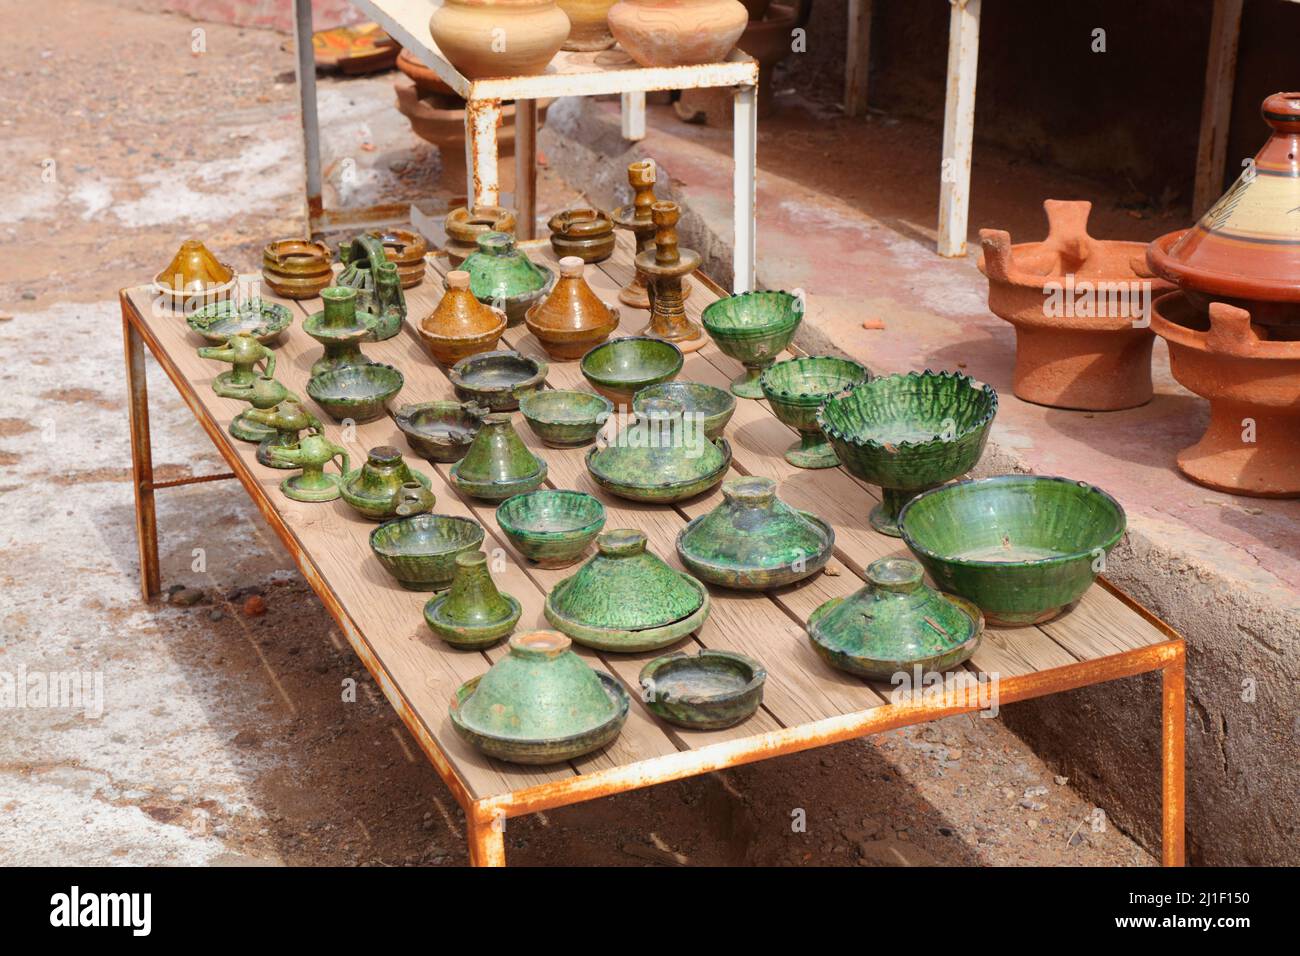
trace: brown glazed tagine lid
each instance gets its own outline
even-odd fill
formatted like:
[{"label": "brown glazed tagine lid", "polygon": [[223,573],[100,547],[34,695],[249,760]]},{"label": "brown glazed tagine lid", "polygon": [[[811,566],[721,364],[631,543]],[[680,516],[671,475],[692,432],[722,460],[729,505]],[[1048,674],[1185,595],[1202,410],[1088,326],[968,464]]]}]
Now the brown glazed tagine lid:
[{"label": "brown glazed tagine lid", "polygon": [[606,305],[593,291],[584,278],[584,261],[576,256],[567,256],[559,260],[559,278],[549,295],[529,309],[525,317],[527,327],[554,359],[576,360],[593,347],[606,339],[619,326],[619,311]]}]

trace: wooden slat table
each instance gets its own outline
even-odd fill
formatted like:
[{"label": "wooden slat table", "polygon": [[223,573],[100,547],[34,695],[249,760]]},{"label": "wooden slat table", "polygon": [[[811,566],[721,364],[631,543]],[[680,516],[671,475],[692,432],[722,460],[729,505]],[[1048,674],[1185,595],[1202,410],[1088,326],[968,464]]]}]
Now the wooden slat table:
[{"label": "wooden slat table", "polygon": [[[230,439],[225,426],[246,405],[214,395],[210,382],[228,366],[198,358],[199,340],[170,308],[156,304],[147,286],[121,292],[130,402],[134,480],[143,596],[150,601],[160,593],[154,491],[174,483],[153,482],[144,358],[146,346],[166,372],[466,813],[471,860],[478,865],[504,865],[504,819],[987,707],[991,692],[999,705],[1150,671],[1162,671],[1163,862],[1175,866],[1183,862],[1184,645],[1176,633],[1103,580],[1069,614],[1039,627],[988,630],[980,649],[947,692],[894,700],[889,685],[869,683],[832,669],[813,653],[802,627],[818,604],[861,587],[863,569],[878,557],[907,554],[899,541],[876,534],[865,519],[879,494],[841,470],[802,471],[787,464],[781,453],[795,437],[761,402],[741,400],[728,429],[736,472],[773,477],[783,500],[830,520],[837,534],[835,555],[823,575],[767,594],[712,589],[713,611],[705,625],[679,648],[731,648],[761,660],[769,672],[763,706],[751,720],[725,731],[695,732],[660,724],[639,702],[638,670],[653,654],[616,655],[577,649],[590,664],[619,678],[635,703],[618,740],[599,753],[551,767],[517,767],[487,758],[460,741],[448,719],[448,704],[457,685],[484,672],[505,650],[469,652],[452,649],[429,633],[420,613],[428,595],[402,590],[370,555],[367,537],[373,527],[341,503],[309,504],[288,500],[277,488],[285,473],[260,466],[253,445]],[[541,446],[520,418],[518,432],[549,463],[549,485],[581,489],[601,498],[608,512],[607,528],[640,527],[656,553],[676,565],[674,538],[686,521],[718,504],[719,491],[673,506],[640,505],[605,495],[584,472],[584,449],[558,450]],[[448,484],[448,467],[412,459],[432,479],[437,512],[472,516],[486,528],[485,549],[507,557],[497,583],[523,603],[520,627],[547,626],[541,611],[546,591],[574,570],[538,570],[514,553],[497,526],[492,505],[460,497]],[[425,282],[407,292],[410,315],[401,335],[363,347],[369,357],[401,368],[407,383],[392,405],[454,397],[444,370],[429,358],[414,329],[439,299],[447,261],[431,257]],[[277,379],[308,402],[305,382],[321,347],[302,332],[297,322],[322,306],[319,299],[288,305],[297,320],[277,350]],[[390,417],[355,427],[352,434],[315,409],[332,437],[359,462],[369,448],[386,443],[410,450]],[[592,287],[610,304],[632,273],[631,238],[622,233],[614,257],[586,271]],[[741,368],[710,345],[688,357],[680,378],[724,386]],[[693,317],[724,292],[701,274],[686,308]],[[575,362],[550,363],[549,385],[586,388]],[[526,354],[545,355],[523,326],[509,330],[503,342]],[[624,308],[621,335],[641,331],[647,314]],[[557,266],[548,245],[528,249],[536,259]]]}]

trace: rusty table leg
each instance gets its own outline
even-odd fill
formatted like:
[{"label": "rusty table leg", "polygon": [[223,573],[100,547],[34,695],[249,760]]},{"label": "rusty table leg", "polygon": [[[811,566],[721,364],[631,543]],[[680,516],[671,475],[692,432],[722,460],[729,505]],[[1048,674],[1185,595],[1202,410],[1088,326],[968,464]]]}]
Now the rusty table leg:
[{"label": "rusty table leg", "polygon": [[472,805],[467,812],[469,854],[471,865],[478,867],[502,867],[506,866],[504,847],[504,831],[506,819],[504,812]]},{"label": "rusty table leg", "polygon": [[123,296],[121,300],[127,381],[129,392],[129,412],[132,458],[132,478],[134,494],[142,595],[147,602],[160,594],[160,580],[147,389],[143,340],[129,318],[127,301]]},{"label": "rusty table leg", "polygon": [[1162,862],[1164,866],[1182,867],[1185,862],[1184,833],[1185,783],[1185,650],[1181,645],[1175,658],[1161,670],[1162,682]]}]

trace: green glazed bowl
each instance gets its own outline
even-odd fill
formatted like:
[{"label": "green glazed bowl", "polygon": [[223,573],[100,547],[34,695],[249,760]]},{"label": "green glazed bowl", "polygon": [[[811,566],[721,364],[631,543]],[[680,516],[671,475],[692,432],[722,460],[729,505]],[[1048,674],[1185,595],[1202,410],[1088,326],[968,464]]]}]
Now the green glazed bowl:
[{"label": "green glazed bowl", "polygon": [[797,467],[813,469],[839,466],[839,461],[817,422],[817,411],[827,398],[853,386],[870,380],[871,372],[860,363],[835,356],[825,355],[801,357],[776,363],[760,375],[760,387],[774,414],[783,423],[799,432],[800,438],[785,452],[784,459]]},{"label": "green glazed bowl", "polygon": [[581,372],[592,387],[620,408],[628,408],[636,392],[647,387],[674,379],[684,365],[684,356],[680,349],[672,343],[644,336],[634,336],[609,340],[589,350],[580,361]]},{"label": "green glazed bowl", "polygon": [[706,306],[701,315],[702,324],[720,350],[745,366],[745,372],[731,383],[731,391],[738,396],[751,399],[761,399],[763,395],[759,382],[760,375],[791,342],[803,316],[803,305],[798,296],[782,291],[759,291],[742,293],[717,300]]},{"label": "green glazed bowl", "polygon": [[670,399],[678,401],[682,406],[687,417],[702,416],[702,425],[705,438],[714,439],[720,436],[735,412],[736,400],[727,390],[701,383],[682,381],[672,381],[646,387],[636,392],[631,406],[635,412],[644,413],[646,402],[659,399]]},{"label": "green glazed bowl", "polygon": [[678,652],[654,659],[645,665],[639,675],[643,701],[654,714],[669,723],[693,729],[714,730],[734,726],[749,718],[761,704],[766,671],[760,663],[744,655],[727,651],[705,649],[693,656]]},{"label": "green glazed bowl", "polygon": [[999,404],[996,390],[961,373],[925,371],[879,377],[828,399],[817,412],[817,421],[840,461],[852,475],[882,488],[882,501],[870,514],[871,525],[879,532],[898,538],[898,515],[903,505],[918,493],[965,474],[978,462]]},{"label": "green glazed bowl", "polygon": [[307,386],[308,395],[336,421],[353,420],[357,425],[375,420],[385,415],[387,402],[401,390],[404,384],[403,374],[392,366],[381,364],[369,364],[358,366],[348,366],[319,374],[309,379]]},{"label": "green glazed bowl", "polygon": [[238,303],[228,300],[219,301],[187,315],[186,322],[193,331],[212,344],[225,344],[231,336],[239,334],[250,335],[264,345],[272,345],[279,341],[283,332],[292,324],[292,315],[288,308],[279,304],[259,299],[250,299]]},{"label": "green glazed bowl", "polygon": [[592,442],[613,412],[614,406],[608,399],[593,392],[544,389],[521,396],[519,404],[521,413],[532,430],[544,444],[554,447],[576,447]]},{"label": "green glazed bowl", "polygon": [[[705,440],[706,445],[712,445],[716,453],[708,455],[709,464],[692,474],[678,469],[656,469],[654,456],[644,459],[650,467],[640,468],[622,463],[615,457],[622,449],[614,445],[604,448],[594,447],[587,452],[585,459],[588,473],[599,486],[612,494],[628,500],[657,503],[670,503],[694,497],[711,489],[723,481],[731,465],[732,449],[728,439],[720,438],[713,441]],[[688,465],[690,459],[683,458],[680,463]]]},{"label": "green glazed bowl", "polygon": [[467,357],[454,364],[448,376],[458,397],[463,401],[474,403],[493,412],[518,410],[521,396],[541,389],[549,371],[547,363],[524,356],[512,349],[478,353]]},{"label": "green glazed bowl", "polygon": [[406,438],[412,450],[428,460],[443,463],[453,463],[463,458],[482,425],[483,410],[474,404],[445,400],[401,406],[394,416],[395,422]]},{"label": "green glazed bowl", "polygon": [[561,568],[570,566],[580,559],[590,544],[603,529],[606,519],[605,509],[598,499],[586,493],[569,490],[539,490],[509,498],[498,506],[496,516],[498,524],[512,545],[527,559],[544,568]]},{"label": "green glazed bowl", "polygon": [[1059,477],[1008,475],[954,483],[920,494],[905,506],[899,522],[904,542],[942,589],[967,598],[981,609],[992,626],[1022,626],[1048,621],[1080,598],[1104,568],[1105,557],[1126,531],[1126,514],[1118,502],[1106,492],[1087,483]]},{"label": "green glazed bowl", "polygon": [[459,516],[430,514],[422,514],[384,523],[370,532],[370,547],[386,570],[406,589],[421,591],[441,590],[451,586],[456,571],[456,556],[462,552],[479,550],[484,539],[484,530],[477,522]]}]

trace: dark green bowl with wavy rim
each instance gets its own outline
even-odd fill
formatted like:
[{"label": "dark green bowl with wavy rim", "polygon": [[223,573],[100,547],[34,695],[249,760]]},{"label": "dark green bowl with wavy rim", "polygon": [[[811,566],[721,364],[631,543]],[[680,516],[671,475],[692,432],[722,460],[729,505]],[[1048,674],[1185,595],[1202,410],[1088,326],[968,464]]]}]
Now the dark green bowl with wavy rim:
[{"label": "dark green bowl with wavy rim", "polygon": [[1041,623],[1057,616],[1085,593],[1105,566],[1105,558],[1126,532],[1126,516],[1122,507],[1110,494],[1086,482],[1055,476],[1006,475],[952,483],[917,495],[903,508],[899,523],[903,540],[940,588],[966,598],[981,608],[990,625],[1013,627]]},{"label": "dark green bowl with wavy rim", "polygon": [[716,300],[705,307],[701,315],[702,324],[720,351],[745,365],[745,372],[731,383],[731,391],[737,396],[756,400],[764,397],[759,382],[760,373],[775,362],[776,358],[791,342],[803,318],[803,301],[797,296],[784,291],[755,291],[741,293]]},{"label": "dark green bowl with wavy rim", "polygon": [[647,387],[674,379],[684,366],[684,356],[681,350],[672,343],[646,336],[633,336],[608,340],[586,352],[580,361],[580,369],[584,377],[595,390],[619,407],[625,408],[630,405],[636,392]]},{"label": "dark green bowl with wavy rim", "polygon": [[456,556],[462,552],[479,550],[484,539],[484,530],[476,521],[458,516],[441,514],[423,514],[383,523],[371,532],[369,539],[371,549],[384,567],[404,589],[422,591],[435,591],[450,587],[456,573]]},{"label": "dark green bowl with wavy rim", "polygon": [[714,730],[735,726],[752,716],[761,704],[767,670],[758,661],[738,653],[724,650],[704,649],[694,656],[677,652],[656,658],[645,665],[639,673],[642,700],[655,715],[666,722],[691,729]]},{"label": "dark green bowl with wavy rim", "polygon": [[525,558],[543,568],[565,568],[578,561],[606,524],[606,512],[600,501],[593,496],[579,491],[545,489],[514,496],[501,503],[495,511],[498,525],[511,543]]},{"label": "dark green bowl with wavy rim", "polygon": [[999,404],[996,390],[961,373],[926,371],[878,377],[828,399],[817,412],[817,422],[843,466],[857,478],[882,487],[882,502],[871,511],[870,524],[882,534],[899,537],[898,516],[904,504],[917,494],[971,471],[980,458]]},{"label": "dark green bowl with wavy rim", "polygon": [[633,412],[644,413],[646,401],[668,398],[680,402],[686,416],[702,416],[702,426],[705,437],[712,439],[719,437],[734,414],[736,407],[735,397],[727,390],[703,383],[684,381],[671,381],[645,387],[635,393],[632,403]]},{"label": "dark green bowl with wavy rim", "polygon": [[815,414],[828,397],[871,379],[871,373],[867,367],[853,360],[830,355],[800,357],[776,363],[760,375],[760,388],[775,416],[785,424],[799,432],[800,438],[786,450],[784,457],[789,463],[801,468],[813,469],[838,467],[839,459],[821,431]]},{"label": "dark green bowl with wavy rim", "polygon": [[479,353],[466,357],[455,364],[448,375],[458,398],[466,402],[472,402],[493,412],[518,410],[521,396],[542,388],[549,370],[547,363],[525,356],[514,350],[504,349]]},{"label": "dark green bowl with wavy rim", "polygon": [[401,372],[392,366],[383,364],[369,364],[357,366],[347,366],[319,374],[309,379],[307,386],[308,395],[334,419],[341,422],[347,420],[360,424],[376,420],[385,414],[387,404],[404,386],[404,378]]},{"label": "dark green bowl with wavy rim", "polygon": [[273,345],[279,341],[283,333],[292,323],[292,313],[288,308],[280,304],[260,299],[250,299],[239,302],[224,299],[186,315],[186,321],[191,330],[212,344],[225,344],[231,336],[239,334],[250,335],[264,345]]},{"label": "dark green bowl with wavy rim", "polygon": [[413,451],[428,460],[443,463],[454,463],[464,456],[481,426],[484,410],[473,404],[447,400],[404,405],[394,414],[394,421]]},{"label": "dark green bowl with wavy rim", "polygon": [[530,428],[544,444],[554,447],[578,447],[594,441],[614,410],[613,402],[593,392],[570,390],[543,389],[521,396],[519,404],[520,412]]}]

